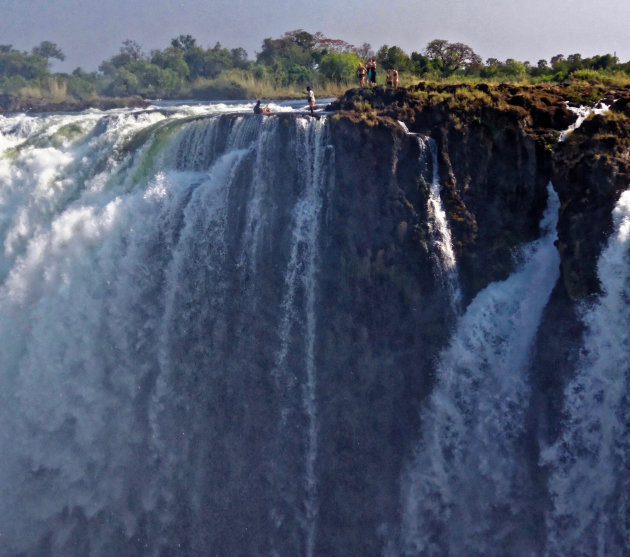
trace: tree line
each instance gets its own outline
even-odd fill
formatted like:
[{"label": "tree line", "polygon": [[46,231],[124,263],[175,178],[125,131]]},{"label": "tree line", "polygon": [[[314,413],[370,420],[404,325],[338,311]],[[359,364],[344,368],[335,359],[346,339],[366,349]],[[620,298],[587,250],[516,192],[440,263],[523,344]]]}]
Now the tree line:
[{"label": "tree line", "polygon": [[509,59],[502,61],[492,57],[483,62],[469,45],[439,39],[431,40],[422,51],[408,54],[400,47],[384,45],[374,52],[368,42],[358,47],[339,39],[332,39],[319,32],[311,33],[301,29],[287,32],[281,38],[265,38],[254,60],[250,60],[243,48],[226,49],[218,42],[210,48],[202,47],[192,35],[179,35],[165,48],[145,52],[135,40],[125,40],[116,54],[101,63],[97,71],[88,72],[78,67],[70,74],[50,72],[52,59],[65,60],[65,55],[55,43],[44,41],[28,52],[17,51],[10,45],[0,45],[0,91],[7,93],[69,96],[74,99],[85,100],[95,96],[121,96],[138,95],[148,98],[250,98],[262,92],[287,92],[301,90],[308,84],[322,91],[330,90],[331,86],[344,87],[356,84],[355,72],[359,62],[375,57],[379,71],[397,68],[403,84],[423,79],[441,79],[460,76],[465,79],[504,81],[559,82],[569,79],[597,80],[604,75],[630,76],[630,62],[621,63],[615,55],[607,54],[584,58],[579,54],[557,55],[548,60],[539,60],[536,64]]}]

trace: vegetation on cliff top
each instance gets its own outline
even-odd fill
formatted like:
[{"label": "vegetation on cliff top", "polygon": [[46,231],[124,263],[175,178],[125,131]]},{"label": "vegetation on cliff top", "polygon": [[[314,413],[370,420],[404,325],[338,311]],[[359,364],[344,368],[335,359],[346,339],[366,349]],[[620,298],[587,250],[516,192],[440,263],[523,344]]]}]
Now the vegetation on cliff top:
[{"label": "vegetation on cliff top", "polygon": [[469,45],[434,39],[421,51],[408,54],[397,46],[382,45],[375,53],[367,42],[359,48],[339,39],[331,39],[318,32],[313,34],[300,29],[285,33],[281,38],[265,38],[255,60],[249,60],[243,48],[227,49],[218,43],[208,48],[201,46],[192,35],[179,35],[167,47],[146,53],[133,39],[124,41],[118,53],[103,61],[97,71],[89,72],[77,67],[71,74],[50,72],[51,60],[64,60],[65,55],[56,44],[45,40],[29,52],[16,51],[11,45],[0,45],[0,92],[5,98],[0,107],[7,111],[7,98],[42,99],[52,103],[88,102],[101,97],[185,98],[210,99],[287,98],[302,96],[306,84],[311,85],[320,97],[339,96],[356,81],[355,71],[359,62],[373,56],[377,62],[377,83],[383,83],[386,69],[399,69],[401,87],[413,85],[420,79],[452,84],[465,83],[470,84],[507,82],[520,84],[563,83],[569,87],[589,85],[593,90],[630,85],[630,62],[622,63],[613,55],[607,54],[584,58],[579,54],[553,56],[550,60],[540,60],[535,64],[508,59],[504,61],[489,57],[484,63]]}]

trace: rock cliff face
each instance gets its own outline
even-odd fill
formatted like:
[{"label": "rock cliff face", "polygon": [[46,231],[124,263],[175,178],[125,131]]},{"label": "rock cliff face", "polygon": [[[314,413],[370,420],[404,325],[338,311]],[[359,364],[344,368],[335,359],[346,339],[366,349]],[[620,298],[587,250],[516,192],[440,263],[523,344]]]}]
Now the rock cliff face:
[{"label": "rock cliff face", "polygon": [[326,302],[320,310],[322,334],[318,352],[320,419],[319,483],[318,555],[337,555],[342,547],[350,547],[358,555],[377,555],[398,524],[399,504],[398,482],[403,463],[417,436],[420,404],[432,382],[431,361],[446,341],[451,315],[430,261],[426,208],[429,176],[421,179],[418,141],[390,121],[380,120],[372,125],[355,124],[351,118],[339,117],[331,122],[331,136],[335,150],[335,185],[326,206],[327,229],[322,233],[321,296]]},{"label": "rock cliff face", "polygon": [[553,181],[563,202],[562,217],[559,224],[559,250],[561,255],[564,281],[569,294],[574,298],[580,298],[598,291],[599,287],[596,275],[596,260],[612,227],[611,212],[621,193],[630,186],[630,96],[624,96],[616,100],[611,99],[611,112],[589,119],[554,150],[553,165]]},{"label": "rock cliff face", "polygon": [[576,121],[577,116],[567,108],[568,102],[594,94],[589,90],[565,90],[559,87],[532,86],[528,87],[479,85],[473,87],[452,85],[432,86],[421,83],[413,89],[399,90],[379,88],[348,91],[333,107],[367,123],[382,120],[401,120],[413,131],[431,136],[439,143],[439,168],[444,201],[447,206],[467,297],[472,296],[491,281],[504,278],[510,270],[510,252],[514,246],[536,236],[540,216],[544,207],[546,182],[552,180],[562,202],[559,229],[564,284],[570,297],[578,298],[598,291],[594,263],[610,228],[610,212],[620,194],[629,184],[629,110],[630,88],[602,93],[602,99],[612,105],[611,113],[589,119],[563,143],[558,141],[560,133]]}]

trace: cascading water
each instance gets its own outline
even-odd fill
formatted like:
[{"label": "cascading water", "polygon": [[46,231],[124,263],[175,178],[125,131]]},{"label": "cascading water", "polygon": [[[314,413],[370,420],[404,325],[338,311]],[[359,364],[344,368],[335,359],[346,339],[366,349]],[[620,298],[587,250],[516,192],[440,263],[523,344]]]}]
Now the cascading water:
[{"label": "cascading water", "polygon": [[431,154],[432,166],[432,182],[428,202],[429,228],[432,240],[432,244],[436,249],[438,263],[436,267],[444,284],[448,290],[449,300],[455,312],[458,313],[461,299],[456,259],[453,249],[450,229],[442,203],[440,195],[441,188],[439,180],[439,175],[437,153],[437,145],[434,139],[428,138],[426,142]]},{"label": "cascading water", "polygon": [[599,103],[598,106],[593,107],[585,106],[574,107],[567,104],[567,108],[577,116],[577,120],[559,135],[559,142],[565,141],[568,136],[574,131],[579,128],[588,117],[594,114],[603,114],[607,112],[610,107],[603,103]]},{"label": "cascading water", "polygon": [[0,399],[0,527],[2,554],[81,555],[248,554],[313,554],[317,524],[317,373],[314,356],[317,292],[318,238],[322,208],[332,179],[327,120],[292,116],[213,115],[214,109],[193,107],[142,111],[91,112],[70,116],[0,118],[0,231],[4,248],[0,256]]},{"label": "cascading water", "polygon": [[547,556],[627,556],[630,545],[630,310],[630,190],[621,195],[613,214],[614,231],[599,259],[598,270],[602,293],[597,300],[583,309],[584,335],[582,349],[575,374],[567,385],[564,396],[564,417],[558,441],[543,452],[542,461],[551,471],[549,486],[553,507],[547,515],[548,537]]},{"label": "cascading water", "polygon": [[413,135],[417,138],[420,149],[420,160],[425,166],[428,161],[427,150],[430,154],[432,180],[427,201],[428,226],[431,239],[431,246],[434,251],[433,256],[434,268],[440,279],[440,283],[445,285],[448,294],[448,298],[455,313],[459,312],[461,297],[456,259],[452,245],[451,232],[441,198],[441,186],[439,180],[438,153],[436,141],[431,138],[411,133],[403,122],[399,121],[399,124],[407,134]]},{"label": "cascading water", "polygon": [[554,246],[555,230],[559,204],[556,194],[549,184],[547,209],[541,225],[542,238],[523,248],[518,255],[519,269],[505,281],[491,284],[477,295],[459,321],[448,348],[444,350],[437,365],[436,385],[421,416],[422,437],[402,484],[403,502],[402,553],[406,555],[529,555],[535,552],[535,543],[529,538],[528,489],[531,481],[519,441],[524,431],[525,415],[529,400],[528,363],[531,346],[543,310],[559,275],[559,258]]}]

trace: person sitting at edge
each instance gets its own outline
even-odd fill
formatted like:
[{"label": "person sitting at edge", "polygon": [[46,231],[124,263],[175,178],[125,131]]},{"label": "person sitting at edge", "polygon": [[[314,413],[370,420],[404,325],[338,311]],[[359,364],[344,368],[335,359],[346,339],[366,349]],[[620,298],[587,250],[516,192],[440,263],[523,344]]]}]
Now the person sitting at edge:
[{"label": "person sitting at edge", "polygon": [[311,115],[314,115],[315,98],[314,93],[310,87],[311,86],[307,86],[307,97],[311,113]]},{"label": "person sitting at edge", "polygon": [[254,108],[254,113],[257,114],[270,114],[271,110],[267,104],[265,107],[261,107],[261,100],[258,100],[257,103]]}]

